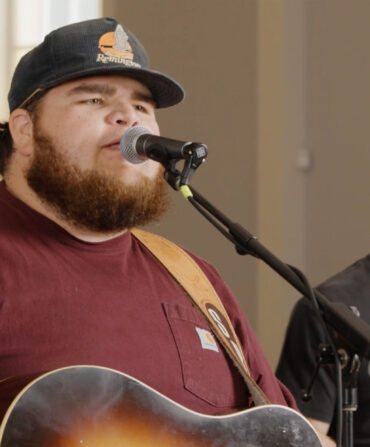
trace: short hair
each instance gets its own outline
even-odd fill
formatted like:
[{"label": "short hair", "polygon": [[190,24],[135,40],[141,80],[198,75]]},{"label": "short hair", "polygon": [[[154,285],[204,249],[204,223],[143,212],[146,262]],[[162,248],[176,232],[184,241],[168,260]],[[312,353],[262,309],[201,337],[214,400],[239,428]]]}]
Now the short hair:
[{"label": "short hair", "polygon": [[0,175],[3,175],[6,169],[8,162],[13,151],[13,143],[9,128],[9,122],[1,122],[0,125]]},{"label": "short hair", "polygon": [[[0,176],[5,173],[12,154],[14,149],[12,136],[11,135],[8,122],[0,122]],[[44,90],[38,92],[27,102],[21,107],[28,111],[33,122],[43,98],[48,90]]]}]

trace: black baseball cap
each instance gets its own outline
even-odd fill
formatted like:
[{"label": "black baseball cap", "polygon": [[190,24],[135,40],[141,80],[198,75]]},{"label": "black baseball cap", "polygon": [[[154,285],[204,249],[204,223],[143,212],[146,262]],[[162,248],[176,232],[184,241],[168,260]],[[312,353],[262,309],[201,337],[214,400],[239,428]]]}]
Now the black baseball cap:
[{"label": "black baseball cap", "polygon": [[45,37],[44,41],[22,57],[15,70],[8,97],[10,111],[22,106],[36,93],[41,90],[45,90],[71,80],[91,75],[116,74],[136,79],[148,87],[158,108],[168,107],[179,103],[184,97],[184,91],[178,83],[168,76],[149,68],[149,58],[144,48],[132,33],[112,18],[100,18],[72,24],[55,30]]}]

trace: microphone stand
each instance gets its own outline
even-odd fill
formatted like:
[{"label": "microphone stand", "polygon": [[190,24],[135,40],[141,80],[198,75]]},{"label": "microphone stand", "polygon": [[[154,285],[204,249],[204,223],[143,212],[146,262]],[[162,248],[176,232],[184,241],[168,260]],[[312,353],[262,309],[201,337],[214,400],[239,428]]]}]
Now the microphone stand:
[{"label": "microphone stand", "polygon": [[[298,269],[284,263],[259,242],[256,237],[238,223],[232,222],[229,218],[216,208],[199,193],[195,189],[188,186],[188,181],[200,162],[193,165],[191,161],[187,160],[184,165],[184,169],[182,173],[175,168],[175,159],[170,162],[164,164],[166,181],[176,190],[180,190],[188,201],[214,226],[228,239],[234,244],[238,254],[243,255],[249,254],[263,261],[308,299],[311,299],[319,311],[320,317],[335,333],[335,344],[330,339],[338,371],[338,385],[341,383],[340,365],[338,349],[346,360],[342,366],[346,373],[343,390],[344,404],[342,408],[342,387],[338,386],[338,408],[343,411],[344,420],[343,447],[353,447],[353,413],[357,407],[357,376],[361,357],[370,360],[370,327],[343,303],[330,302],[320,291],[311,288],[308,282]],[[337,446],[341,446],[342,424],[341,417],[338,417]]]}]

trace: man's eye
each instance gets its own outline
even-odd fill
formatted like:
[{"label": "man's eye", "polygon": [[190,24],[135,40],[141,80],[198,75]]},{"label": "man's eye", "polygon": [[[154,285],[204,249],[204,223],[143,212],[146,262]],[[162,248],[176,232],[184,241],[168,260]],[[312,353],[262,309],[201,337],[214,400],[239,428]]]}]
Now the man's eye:
[{"label": "man's eye", "polygon": [[88,99],[83,101],[84,103],[89,104],[99,105],[103,103],[103,99],[101,98],[90,98]]},{"label": "man's eye", "polygon": [[135,106],[136,110],[140,111],[141,112],[145,112],[147,111],[146,107],[145,107],[142,105],[139,104]]}]

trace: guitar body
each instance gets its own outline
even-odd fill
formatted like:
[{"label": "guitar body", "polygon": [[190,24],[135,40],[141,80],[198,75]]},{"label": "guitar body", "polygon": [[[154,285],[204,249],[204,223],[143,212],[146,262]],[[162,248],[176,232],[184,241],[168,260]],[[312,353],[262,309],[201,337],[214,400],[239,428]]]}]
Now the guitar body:
[{"label": "guitar body", "polygon": [[56,370],[41,376],[29,383],[16,397],[7,411],[0,427],[0,447],[145,447],[237,447],[241,446],[260,447],[280,446],[305,447],[321,447],[320,443],[312,427],[300,414],[289,408],[277,405],[262,406],[225,416],[207,416],[189,410],[179,405],[142,383],[120,372],[106,368],[91,366],[75,366]]}]

